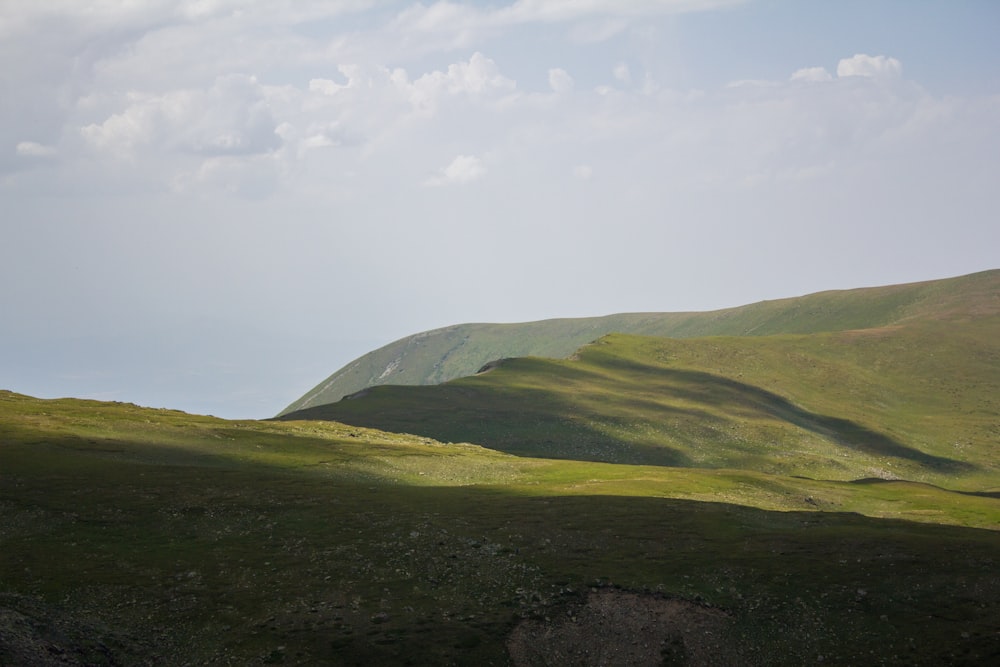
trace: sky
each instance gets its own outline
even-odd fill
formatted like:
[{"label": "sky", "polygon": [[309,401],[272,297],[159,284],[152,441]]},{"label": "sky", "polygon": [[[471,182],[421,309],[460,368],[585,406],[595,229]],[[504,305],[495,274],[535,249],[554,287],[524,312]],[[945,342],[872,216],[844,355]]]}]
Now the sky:
[{"label": "sky", "polygon": [[138,403],[230,418],[269,418],[354,357],[413,333],[464,322],[513,322],[643,311],[703,311],[819,291],[929,280],[1000,267],[1000,3],[858,0],[499,0],[484,2],[341,0],[0,0],[0,387],[44,398],[71,396]]}]

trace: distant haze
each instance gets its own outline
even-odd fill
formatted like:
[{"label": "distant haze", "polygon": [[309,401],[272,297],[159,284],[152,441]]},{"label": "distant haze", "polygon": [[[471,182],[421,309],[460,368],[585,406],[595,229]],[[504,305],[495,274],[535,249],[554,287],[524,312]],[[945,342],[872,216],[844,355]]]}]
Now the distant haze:
[{"label": "distant haze", "polygon": [[148,2],[51,0],[0,5],[0,388],[46,397],[73,395],[236,417],[269,417],[349,360],[407,334],[461,322],[511,322],[629,312],[706,310],[819,291],[942,278],[1000,267],[1000,51],[995,44],[1000,4],[986,0],[957,3],[680,0],[503,0],[493,3],[338,1],[157,0]]}]

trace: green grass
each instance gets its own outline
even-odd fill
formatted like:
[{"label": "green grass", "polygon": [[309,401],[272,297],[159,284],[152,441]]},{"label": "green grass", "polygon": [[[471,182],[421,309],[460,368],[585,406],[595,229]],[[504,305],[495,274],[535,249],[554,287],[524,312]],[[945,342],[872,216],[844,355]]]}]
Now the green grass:
[{"label": "green grass", "polygon": [[674,468],[518,457],[472,445],[447,445],[430,439],[323,422],[236,422],[126,405],[71,400],[43,401],[4,392],[0,396],[0,606],[34,620],[40,636],[55,637],[92,664],[159,662],[165,664],[509,664],[505,640],[520,618],[562,618],[593,589],[615,587],[660,593],[714,606],[727,614],[727,642],[744,664],[807,664],[822,656],[831,664],[983,664],[1000,654],[999,531],[1000,500],[913,483],[820,481],[741,470]]},{"label": "green grass", "polygon": [[583,348],[571,361],[534,358],[508,360],[485,374],[428,387],[385,386],[372,388],[363,396],[290,414],[285,418],[324,419],[422,435],[443,441],[472,442],[521,456],[708,469],[741,469],[776,475],[845,481],[868,478],[912,480],[964,491],[997,491],[1000,467],[1000,320],[995,315],[964,323],[926,321],[885,329],[802,335],[670,339],[613,334]]}]

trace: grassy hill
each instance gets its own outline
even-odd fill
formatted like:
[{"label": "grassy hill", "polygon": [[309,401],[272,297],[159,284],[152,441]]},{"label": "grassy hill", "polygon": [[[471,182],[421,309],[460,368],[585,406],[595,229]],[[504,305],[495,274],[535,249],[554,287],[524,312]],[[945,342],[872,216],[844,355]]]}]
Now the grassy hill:
[{"label": "grassy hill", "polygon": [[[960,493],[921,483],[823,481],[756,471],[664,467],[534,458],[329,422],[231,421],[126,405],[67,399],[48,401],[0,391],[0,664],[386,664],[534,665],[539,664],[991,664],[1000,654],[999,500],[994,493]],[[650,338],[616,337],[587,349],[579,363],[623,381],[637,381],[647,369],[614,370],[609,359],[624,366],[649,358]],[[955,479],[986,479],[987,457],[931,450],[923,457],[891,451],[915,470],[965,463]],[[525,360],[459,384],[499,377],[512,392],[525,364],[554,364],[570,381],[592,381],[569,371],[574,363]],[[763,394],[740,407],[751,423],[770,410],[790,409]],[[694,355],[677,346],[661,364]],[[714,399],[720,413],[734,408]]]},{"label": "grassy hill", "polygon": [[935,318],[948,319],[984,308],[997,313],[1000,271],[995,270],[956,278],[893,286],[825,292],[801,297],[769,301],[711,312],[687,313],[638,313],[589,318],[550,320],[518,324],[462,324],[409,336],[363,356],[343,367],[286,408],[282,414],[333,402],[371,386],[436,384],[473,374],[485,364],[503,358],[531,356],[566,358],[581,346],[607,334],[616,333],[674,337],[733,336],[816,333],[878,327],[920,319]]},{"label": "grassy hill", "polygon": [[1000,491],[1000,315],[982,314],[966,320],[923,319],[890,327],[818,334],[672,339],[613,334],[583,348],[570,361],[535,358],[507,360],[478,375],[430,387],[377,386],[351,399],[286,415],[287,419],[325,419],[422,435],[444,441],[472,442],[515,455],[694,468],[751,470],[770,474],[840,480],[873,478],[914,480],[970,491]]}]

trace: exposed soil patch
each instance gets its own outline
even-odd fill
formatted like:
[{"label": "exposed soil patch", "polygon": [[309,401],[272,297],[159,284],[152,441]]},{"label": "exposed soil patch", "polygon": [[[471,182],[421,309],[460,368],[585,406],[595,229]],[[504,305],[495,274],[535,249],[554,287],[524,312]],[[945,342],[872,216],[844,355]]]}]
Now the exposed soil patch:
[{"label": "exposed soil patch", "polygon": [[74,665],[151,665],[155,658],[139,656],[150,656],[150,652],[133,641],[96,628],[67,615],[62,615],[36,600],[21,596],[0,594],[0,665],[31,665],[35,667],[54,667]]},{"label": "exposed soil patch", "polygon": [[630,665],[636,667],[670,665],[740,665],[738,648],[727,638],[728,614],[719,609],[678,598],[612,589],[601,589],[591,592],[583,603],[570,606],[559,618],[527,619],[519,623],[508,638],[507,645],[515,667],[531,667],[543,665]]}]

